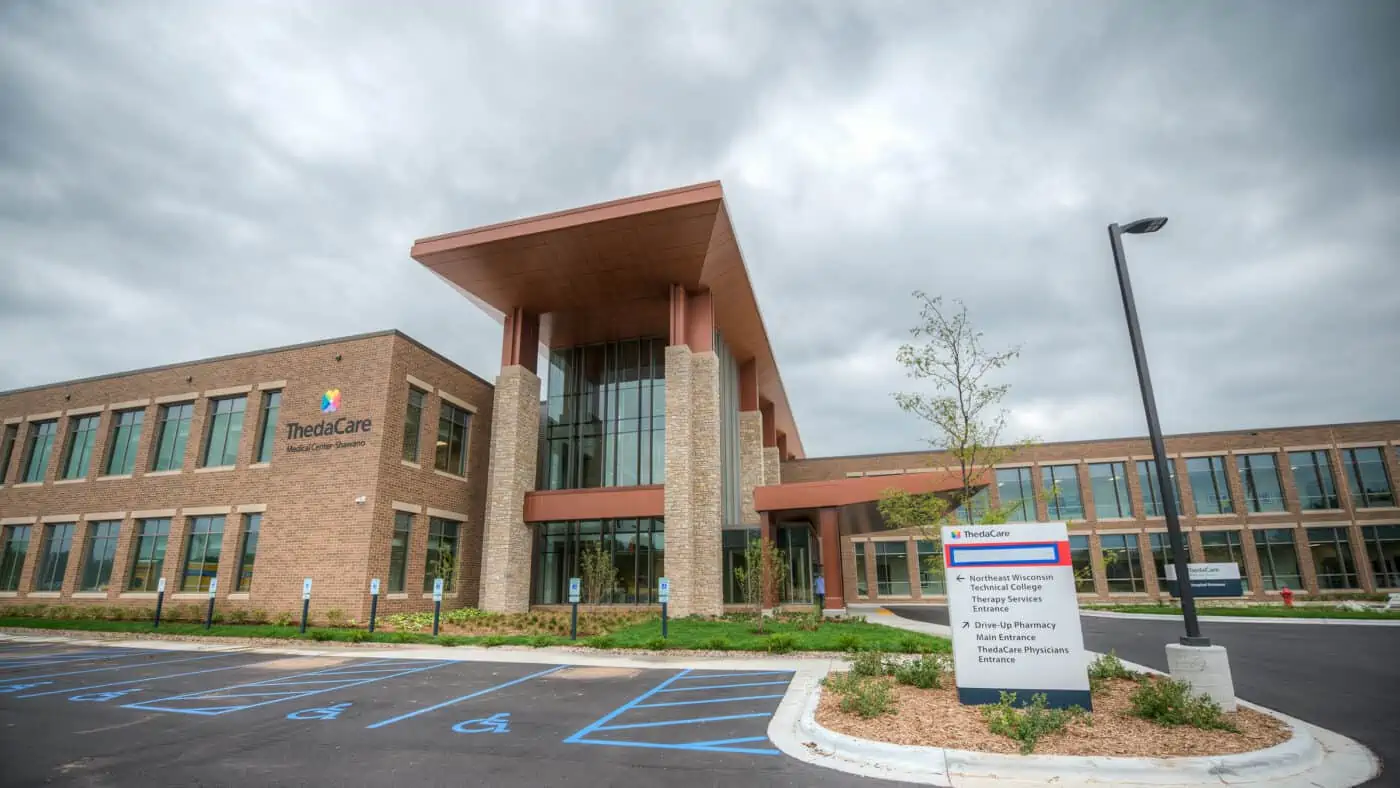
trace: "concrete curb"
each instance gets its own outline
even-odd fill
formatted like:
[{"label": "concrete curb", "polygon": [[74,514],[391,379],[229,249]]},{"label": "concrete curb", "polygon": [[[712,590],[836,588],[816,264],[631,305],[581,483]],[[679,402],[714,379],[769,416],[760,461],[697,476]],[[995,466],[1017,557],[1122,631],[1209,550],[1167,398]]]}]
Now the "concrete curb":
[{"label": "concrete curb", "polygon": [[[1278,618],[1235,616],[1220,616],[1200,615],[1199,620],[1207,622],[1222,623],[1273,624],[1298,625],[1309,624],[1400,627],[1400,620],[1344,619],[1320,618]],[[1087,610],[1081,607],[1080,616],[1137,620],[1181,621],[1183,616],[1174,614],[1150,614]]]}]

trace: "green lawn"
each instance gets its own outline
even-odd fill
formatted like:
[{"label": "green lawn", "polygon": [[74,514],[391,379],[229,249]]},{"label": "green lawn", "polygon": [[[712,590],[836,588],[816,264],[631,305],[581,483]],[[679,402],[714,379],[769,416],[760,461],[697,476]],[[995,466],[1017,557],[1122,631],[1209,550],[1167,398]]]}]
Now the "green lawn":
[{"label": "green lawn", "polygon": [[[1280,618],[1317,618],[1375,620],[1400,620],[1400,612],[1362,611],[1339,610],[1321,607],[1286,607],[1261,605],[1244,607],[1197,607],[1200,616]],[[1168,605],[1109,605],[1105,606],[1084,606],[1085,611],[1103,611],[1165,615],[1182,615],[1181,607]]]},{"label": "green lawn", "polygon": [[[948,640],[860,621],[824,624],[814,631],[807,631],[790,622],[768,621],[763,635],[756,634],[750,621],[680,619],[669,622],[667,640],[661,641],[659,618],[625,627],[609,635],[590,639],[580,639],[576,644],[605,648],[737,650],[783,653],[790,651],[844,651],[949,652],[950,644]],[[336,628],[309,628],[305,635],[293,626],[217,624],[207,631],[202,624],[165,622],[155,631],[147,621],[64,620],[21,617],[0,617],[0,626],[85,632],[151,633],[239,638],[257,638],[343,642],[416,643],[450,646],[467,645],[495,646],[502,645],[547,646],[572,644],[569,638],[549,635],[484,635],[472,636],[444,635],[434,638],[430,633],[386,632],[369,633],[362,629]]]}]

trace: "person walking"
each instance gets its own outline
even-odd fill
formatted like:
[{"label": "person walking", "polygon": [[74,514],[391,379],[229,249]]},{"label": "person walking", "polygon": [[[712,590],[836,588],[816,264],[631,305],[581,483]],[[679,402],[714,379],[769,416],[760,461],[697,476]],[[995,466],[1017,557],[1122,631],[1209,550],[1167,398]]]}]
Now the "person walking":
[{"label": "person walking", "polygon": [[816,569],[816,576],[814,586],[814,593],[817,611],[820,615],[824,610],[824,598],[826,593],[824,576],[822,574],[822,569],[819,565]]}]

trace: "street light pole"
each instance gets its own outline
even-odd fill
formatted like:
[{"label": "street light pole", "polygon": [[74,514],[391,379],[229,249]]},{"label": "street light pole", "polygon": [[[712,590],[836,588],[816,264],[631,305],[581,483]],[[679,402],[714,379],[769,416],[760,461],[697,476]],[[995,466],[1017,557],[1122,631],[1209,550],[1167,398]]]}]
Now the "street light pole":
[{"label": "street light pole", "polygon": [[1164,509],[1169,541],[1176,572],[1176,581],[1183,612],[1186,635],[1180,638],[1181,645],[1197,647],[1210,646],[1209,639],[1201,635],[1193,592],[1189,580],[1188,556],[1180,525],[1175,490],[1168,472],[1168,459],[1160,426],[1130,280],[1121,240],[1122,233],[1138,234],[1155,232],[1167,222],[1165,218],[1140,220],[1121,227],[1115,223],[1107,226],[1146,415],[1155,468]]}]

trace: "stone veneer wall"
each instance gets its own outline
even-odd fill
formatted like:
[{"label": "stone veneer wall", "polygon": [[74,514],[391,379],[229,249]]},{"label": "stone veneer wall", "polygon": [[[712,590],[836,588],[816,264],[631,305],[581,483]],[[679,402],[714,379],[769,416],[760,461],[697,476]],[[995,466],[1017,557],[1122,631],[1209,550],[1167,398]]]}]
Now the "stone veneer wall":
[{"label": "stone veneer wall", "polygon": [[539,446],[538,441],[541,383],[538,376],[521,366],[503,367],[495,388],[483,546],[480,597],[482,609],[497,612],[528,612],[532,548],[531,531],[523,520],[524,494],[534,489]]},{"label": "stone veneer wall", "polygon": [[673,615],[717,615],[723,612],[721,577],[721,464],[718,357],[714,352],[692,353],[688,346],[669,346],[666,351],[666,483],[665,487],[666,573],[672,584],[670,608]]},{"label": "stone veneer wall", "polygon": [[762,414],[758,411],[740,411],[739,416],[741,472],[741,521],[745,524],[754,524],[758,522],[758,517],[754,503],[754,488],[766,484],[767,465],[762,440]]}]

